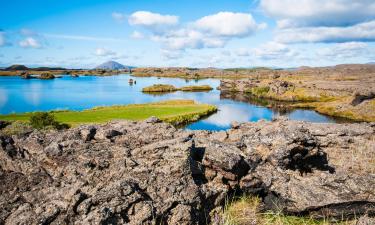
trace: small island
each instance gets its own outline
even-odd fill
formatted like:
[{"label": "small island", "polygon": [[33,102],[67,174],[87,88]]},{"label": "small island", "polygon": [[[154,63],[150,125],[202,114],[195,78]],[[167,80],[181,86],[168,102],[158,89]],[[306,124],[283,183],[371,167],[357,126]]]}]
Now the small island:
[{"label": "small island", "polygon": [[154,84],[156,85],[149,86],[142,89],[142,92],[151,93],[162,93],[180,91],[189,92],[193,92],[210,91],[214,89],[212,87],[208,85],[192,86],[186,86],[179,88],[176,87],[172,85],[160,84]]}]

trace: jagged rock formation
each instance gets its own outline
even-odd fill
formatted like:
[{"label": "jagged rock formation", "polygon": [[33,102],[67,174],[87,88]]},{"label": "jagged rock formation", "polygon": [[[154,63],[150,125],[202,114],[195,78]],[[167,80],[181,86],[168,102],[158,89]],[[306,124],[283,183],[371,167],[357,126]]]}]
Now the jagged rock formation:
[{"label": "jagged rock formation", "polygon": [[115,121],[104,125],[87,125],[59,132],[55,131],[45,132],[36,131],[17,136],[0,135],[0,224],[189,224],[220,223],[220,212],[225,200],[236,194],[253,193],[261,196],[267,210],[277,208],[288,214],[323,216],[343,218],[365,214],[375,215],[375,178],[373,161],[375,157],[375,124],[314,124],[281,120],[269,122],[234,124],[232,129],[225,132],[191,131],[180,130],[153,118],[142,122]]}]

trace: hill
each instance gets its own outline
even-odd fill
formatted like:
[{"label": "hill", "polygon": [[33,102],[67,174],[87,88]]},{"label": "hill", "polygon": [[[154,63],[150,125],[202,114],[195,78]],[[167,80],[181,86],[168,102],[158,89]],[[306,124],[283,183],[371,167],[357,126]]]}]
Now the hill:
[{"label": "hill", "polygon": [[125,66],[117,62],[113,61],[109,61],[107,62],[106,62],[102,64],[101,64],[94,69],[114,70],[120,70],[132,68],[128,66]]},{"label": "hill", "polygon": [[28,70],[29,68],[23,65],[22,65],[17,64],[10,66],[6,68],[4,69],[8,71],[24,70]]}]

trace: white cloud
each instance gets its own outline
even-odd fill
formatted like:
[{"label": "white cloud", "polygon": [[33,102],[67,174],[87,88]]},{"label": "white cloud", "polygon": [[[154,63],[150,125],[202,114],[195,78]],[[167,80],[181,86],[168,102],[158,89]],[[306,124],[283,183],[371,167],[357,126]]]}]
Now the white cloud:
[{"label": "white cloud", "polygon": [[190,48],[190,49],[213,48],[223,47],[225,45],[225,41],[219,38],[207,36],[199,31],[190,29],[182,28],[182,29],[171,31],[167,33],[160,35],[154,35],[152,38],[154,41],[162,43],[163,48],[170,50],[181,50]]},{"label": "white cloud", "polygon": [[[171,51],[174,50],[182,51],[186,49],[219,48],[226,46],[224,45],[233,38],[239,38],[251,35],[252,34],[259,29],[265,28],[266,24],[257,24],[254,20],[251,14],[227,12],[221,12],[213,15],[209,15],[195,21],[180,25],[178,23],[178,17],[174,16],[157,14],[143,11],[139,11],[132,14],[129,19],[129,24],[134,26],[136,25],[145,28],[151,32],[150,39],[161,44],[163,50]],[[170,59],[175,57],[166,57]]]},{"label": "white cloud", "polygon": [[243,57],[252,55],[252,52],[249,50],[245,48],[241,48],[236,50],[235,50],[234,54],[238,56]]},{"label": "white cloud", "polygon": [[112,14],[112,18],[118,22],[123,22],[126,18],[127,17],[123,14],[118,12],[113,12]]},{"label": "white cloud", "polygon": [[20,34],[24,36],[38,36],[38,33],[32,30],[25,28],[24,28],[20,30]]},{"label": "white cloud", "polygon": [[29,37],[25,38],[26,39],[20,41],[19,44],[21,47],[26,48],[41,48],[42,46],[39,42],[39,41],[32,37]]},{"label": "white cloud", "polygon": [[95,51],[95,55],[100,56],[114,56],[117,54],[113,51],[105,48],[97,48]]},{"label": "white cloud", "polygon": [[6,44],[5,33],[0,31],[0,47],[3,46],[7,45]]},{"label": "white cloud", "polygon": [[255,32],[259,27],[253,18],[251,14],[238,13],[228,12],[220,12],[213,15],[206,16],[200,19],[195,22],[195,26],[200,30],[205,31],[203,32],[208,32],[212,35],[216,36],[239,37],[247,36]]},{"label": "white cloud", "polygon": [[127,41],[123,39],[104,37],[98,37],[79,35],[72,35],[58,34],[54,34],[44,33],[43,36],[49,38],[64,39],[69,40],[88,41],[107,42],[124,42]]},{"label": "white cloud", "polygon": [[351,58],[360,57],[364,55],[370,55],[369,49],[367,44],[362,42],[349,42],[345,43],[342,43],[336,44],[332,46],[320,49],[317,50],[317,54],[319,57],[336,58],[341,58],[346,59]]},{"label": "white cloud", "polygon": [[316,0],[261,0],[260,6],[265,12],[267,14],[277,19],[280,28],[284,28],[296,26],[349,26],[375,19],[375,1],[373,0]]},{"label": "white cloud", "polygon": [[315,42],[335,42],[370,41],[375,41],[375,20],[372,21],[358,24],[353,26],[345,27],[308,27],[294,28],[282,29],[276,32],[275,38],[277,42],[290,43]]},{"label": "white cloud", "polygon": [[178,59],[182,57],[183,56],[183,52],[182,51],[178,51],[168,50],[162,49],[161,52],[162,57],[169,60],[174,59]]},{"label": "white cloud", "polygon": [[129,24],[133,26],[141,26],[157,32],[176,25],[179,23],[179,18],[178,16],[170,15],[163,15],[146,11],[139,11],[135,12],[131,15],[130,16],[128,20]]},{"label": "white cloud", "polygon": [[287,45],[275,42],[270,42],[265,44],[264,44],[259,47],[254,49],[254,52],[255,56],[264,60],[276,60],[280,59],[284,60],[287,58],[294,58],[298,56],[297,52],[289,48]]},{"label": "white cloud", "polygon": [[134,31],[131,35],[131,38],[136,39],[143,39],[144,37],[143,33],[142,33],[138,31]]}]

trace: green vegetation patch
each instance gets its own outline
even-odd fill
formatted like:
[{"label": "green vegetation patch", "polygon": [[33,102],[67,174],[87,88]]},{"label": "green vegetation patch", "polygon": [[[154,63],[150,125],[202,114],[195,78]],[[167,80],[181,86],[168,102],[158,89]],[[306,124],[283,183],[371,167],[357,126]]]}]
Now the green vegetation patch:
[{"label": "green vegetation patch", "polygon": [[143,92],[173,92],[178,90],[177,88],[172,85],[158,84],[153,85],[148,87],[143,88],[142,91]]},{"label": "green vegetation patch", "polygon": [[268,97],[266,96],[270,90],[270,87],[266,86],[261,86],[259,87],[254,87],[246,91],[246,93],[249,93],[255,96],[260,97]]},{"label": "green vegetation patch", "polygon": [[214,89],[211,86],[207,85],[202,85],[200,86],[185,86],[179,89],[179,90],[184,91],[193,91],[191,92],[198,91],[210,91]]},{"label": "green vegetation patch", "polygon": [[[217,111],[216,107],[212,105],[202,104],[198,104],[191,100],[170,100],[161,102],[145,104],[138,104],[121,106],[99,107],[87,110],[79,111],[54,111],[50,112],[59,123],[67,124],[73,126],[88,123],[104,123],[116,119],[122,119],[138,121],[146,119],[152,116],[154,116],[164,121],[177,125],[196,121],[202,117],[209,115]],[[30,118],[36,113],[25,113],[19,114],[0,115],[0,120],[13,121],[30,121]]]},{"label": "green vegetation patch", "polygon": [[176,91],[184,91],[188,92],[189,91],[194,92],[205,91],[209,91],[213,89],[212,87],[208,85],[194,86],[186,86],[179,88],[177,88],[172,85],[159,84],[155,84],[155,85],[150,86],[142,89],[142,92],[151,93],[173,92]]},{"label": "green vegetation patch", "polygon": [[234,199],[226,203],[223,214],[223,224],[228,225],[256,224],[273,225],[321,225],[342,224],[340,225],[353,224],[352,221],[346,221],[334,222],[329,220],[329,218],[324,220],[319,220],[309,217],[303,217],[286,215],[280,212],[260,212],[261,204],[261,198],[254,196],[248,196],[244,195],[244,196]]}]

